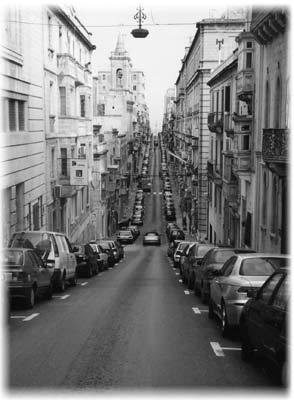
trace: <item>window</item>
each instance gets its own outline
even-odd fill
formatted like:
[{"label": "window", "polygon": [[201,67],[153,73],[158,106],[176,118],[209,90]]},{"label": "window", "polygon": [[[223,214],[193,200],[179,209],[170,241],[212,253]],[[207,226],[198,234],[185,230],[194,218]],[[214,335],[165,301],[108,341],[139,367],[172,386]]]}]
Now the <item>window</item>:
[{"label": "window", "polygon": [[277,267],[275,262],[276,261],[269,258],[248,258],[243,261],[240,268],[240,275],[245,276],[269,276],[274,272]]},{"label": "window", "polygon": [[230,112],[231,106],[231,88],[230,86],[226,86],[225,89],[225,106],[224,111],[226,112]]},{"label": "window", "polygon": [[68,172],[67,171],[67,149],[65,148],[61,148],[61,175],[66,176],[67,176]]},{"label": "window", "polygon": [[283,281],[280,285],[277,292],[276,293],[272,302],[272,304],[273,306],[282,310],[286,310],[287,304],[289,299],[290,291],[290,283],[288,277],[285,277]]},{"label": "window", "polygon": [[250,150],[250,136],[248,135],[242,135],[241,138],[241,150]]},{"label": "window", "polygon": [[278,217],[279,219],[278,210],[278,203],[279,205],[278,196],[278,182],[276,177],[274,177],[272,183],[272,206],[271,225],[271,231],[272,233],[276,233],[278,225]]},{"label": "window", "polygon": [[264,118],[264,128],[269,128],[270,122],[270,88],[268,80],[266,83],[265,95],[265,99]]},{"label": "window", "polygon": [[52,49],[52,18],[49,14],[48,17],[48,21],[47,19],[48,25],[48,48],[51,49]]},{"label": "window", "polygon": [[11,132],[25,131],[25,101],[12,99],[8,99],[8,130]]},{"label": "window", "polygon": [[266,172],[264,172],[263,177],[263,186],[262,191],[263,195],[262,208],[261,216],[262,214],[262,225],[266,226],[267,212],[267,179]]},{"label": "window", "polygon": [[85,95],[80,95],[80,115],[81,117],[85,117],[86,115],[86,100]]},{"label": "window", "polygon": [[246,42],[246,47],[248,48],[252,48],[252,42],[250,41],[248,42]]},{"label": "window", "polygon": [[268,303],[271,297],[276,286],[282,277],[282,275],[281,273],[277,273],[268,280],[259,293],[258,298],[260,300],[266,303]]},{"label": "window", "polygon": [[59,87],[60,103],[60,114],[61,116],[65,116],[66,114],[66,88],[64,87]]},{"label": "window", "polygon": [[247,52],[246,55],[246,68],[252,68],[252,54],[251,52]]},{"label": "window", "polygon": [[133,85],[133,90],[136,90],[136,85]]},{"label": "window", "polygon": [[51,148],[51,164],[50,173],[50,177],[53,178],[55,177],[55,148]]},{"label": "window", "polygon": [[102,80],[106,80],[106,75],[104,73],[102,76]]},{"label": "window", "polygon": [[281,113],[281,108],[282,98],[281,87],[280,78],[278,78],[276,84],[275,104],[274,117],[274,126],[275,128],[279,128],[280,127]]}]

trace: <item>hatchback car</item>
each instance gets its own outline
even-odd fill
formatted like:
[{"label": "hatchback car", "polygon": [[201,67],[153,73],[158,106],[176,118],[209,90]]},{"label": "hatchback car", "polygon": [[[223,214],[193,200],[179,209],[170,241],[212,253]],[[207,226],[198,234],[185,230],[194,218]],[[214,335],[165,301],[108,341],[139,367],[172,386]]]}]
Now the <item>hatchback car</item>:
[{"label": "hatchback car", "polygon": [[121,243],[130,244],[134,242],[134,236],[131,230],[120,230],[117,236],[117,241],[119,241]]},{"label": "hatchback car", "polygon": [[8,247],[34,248],[38,254],[42,257],[52,275],[52,282],[54,288],[62,292],[66,289],[66,285],[68,281],[73,286],[75,286],[77,282],[76,277],[76,271],[77,261],[67,236],[61,233],[48,231],[23,231],[14,233],[10,239]]},{"label": "hatchback car", "polygon": [[115,262],[115,257],[113,253],[112,247],[111,247],[110,243],[107,242],[103,240],[98,240],[97,243],[103,250],[108,256],[108,267],[112,267],[114,266],[116,261]]},{"label": "hatchback car", "polygon": [[269,277],[257,293],[247,294],[251,297],[244,306],[240,318],[240,327],[242,344],[241,351],[241,356],[244,361],[248,361],[252,359],[255,350],[265,358],[277,374],[278,379],[283,385],[287,385],[288,381],[288,359],[289,343],[288,334],[289,312],[288,308],[290,296],[290,283],[289,268],[280,268]]},{"label": "hatchback car", "polygon": [[209,315],[210,317],[215,314],[221,321],[222,336],[226,336],[230,331],[232,327],[239,325],[240,317],[243,308],[248,299],[247,293],[253,290],[260,288],[270,275],[275,272],[278,268],[289,264],[289,257],[285,255],[266,253],[254,253],[250,254],[236,254],[226,261],[222,268],[218,271],[215,271],[215,278],[212,279],[210,286]]},{"label": "hatchback car", "polygon": [[204,257],[201,264],[201,267],[197,270],[194,291],[195,289],[195,294],[200,294],[202,302],[205,303],[209,300],[210,292],[210,282],[214,275],[214,271],[221,269],[224,263],[232,256],[236,254],[249,253],[255,253],[255,251],[250,249],[240,248],[220,247],[216,247],[209,250]]},{"label": "hatchback car", "polygon": [[122,245],[116,240],[104,240],[101,242],[105,242],[109,243],[112,249],[116,262],[120,260],[124,257],[124,249]]},{"label": "hatchback car", "polygon": [[26,305],[29,309],[34,307],[36,297],[43,295],[49,299],[52,297],[52,275],[46,265],[33,249],[21,248],[4,248],[0,250],[0,255],[1,275],[7,287],[10,299],[17,298],[24,299]]},{"label": "hatchback car", "polygon": [[99,271],[98,261],[94,251],[88,242],[87,244],[77,245],[79,244],[74,244],[73,246],[73,250],[75,254],[77,261],[77,272],[78,276],[85,276],[90,278],[94,275],[97,275]]},{"label": "hatchback car", "polygon": [[89,243],[93,250],[97,259],[99,268],[99,271],[103,271],[107,269],[108,269],[109,263],[109,256],[105,250],[98,244],[94,241],[90,241],[90,243]]},{"label": "hatchback car", "polygon": [[178,268],[180,264],[180,260],[182,255],[186,248],[194,242],[186,241],[178,241],[174,252],[173,255],[174,266],[177,268]]},{"label": "hatchback car", "polygon": [[148,232],[144,234],[143,241],[143,245],[161,245],[161,241],[159,233],[155,231],[151,231],[153,232]]}]

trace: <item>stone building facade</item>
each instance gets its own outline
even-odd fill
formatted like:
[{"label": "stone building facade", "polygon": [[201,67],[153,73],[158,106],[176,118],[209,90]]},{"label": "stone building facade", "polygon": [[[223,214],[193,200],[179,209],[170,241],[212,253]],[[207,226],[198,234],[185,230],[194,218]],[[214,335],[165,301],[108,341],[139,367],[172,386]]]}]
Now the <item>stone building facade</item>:
[{"label": "stone building facade", "polygon": [[7,244],[11,234],[17,230],[44,229],[46,225],[45,153],[44,106],[43,55],[42,27],[43,17],[41,8],[37,7],[33,9],[25,8],[16,5],[3,9],[3,21],[1,25],[1,129],[1,177],[0,181],[1,197],[1,233],[3,244]]}]

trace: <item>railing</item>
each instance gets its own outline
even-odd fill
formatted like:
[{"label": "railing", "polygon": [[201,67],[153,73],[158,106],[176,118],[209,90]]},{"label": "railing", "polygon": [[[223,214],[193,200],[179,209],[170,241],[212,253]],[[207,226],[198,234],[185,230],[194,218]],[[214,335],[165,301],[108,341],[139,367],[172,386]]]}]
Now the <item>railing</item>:
[{"label": "railing", "polygon": [[265,162],[276,163],[287,163],[289,160],[288,147],[289,149],[289,130],[285,129],[263,129],[263,134],[262,155]]},{"label": "railing", "polygon": [[208,127],[211,132],[220,133],[224,132],[223,131],[223,113],[221,112],[213,112],[208,114]]}]

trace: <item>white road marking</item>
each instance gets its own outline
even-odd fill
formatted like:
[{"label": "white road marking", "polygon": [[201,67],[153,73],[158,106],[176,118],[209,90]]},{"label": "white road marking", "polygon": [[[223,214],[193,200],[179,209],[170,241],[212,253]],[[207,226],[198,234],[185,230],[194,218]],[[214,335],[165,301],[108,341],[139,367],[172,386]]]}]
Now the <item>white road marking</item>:
[{"label": "white road marking", "polygon": [[190,291],[188,290],[184,290],[184,293],[187,295],[191,294],[190,293]]},{"label": "white road marking", "polygon": [[201,314],[200,310],[198,310],[200,309],[196,307],[192,307],[193,312],[196,314]]},{"label": "white road marking", "polygon": [[222,350],[237,351],[241,351],[241,348],[237,348],[227,347],[222,347]]},{"label": "white road marking", "polygon": [[178,272],[176,272],[175,275],[177,275],[177,276],[181,274]]},{"label": "white road marking", "polygon": [[219,343],[217,342],[210,342],[212,348],[216,356],[220,357],[224,357],[225,356],[223,351]]},{"label": "white road marking", "polygon": [[[70,297],[69,293],[68,295],[61,296],[55,295],[51,297],[55,298],[58,298],[63,300],[69,297]],[[81,285],[83,285],[82,283]]]},{"label": "white road marking", "polygon": [[159,192],[159,195],[162,195],[162,192]]},{"label": "white road marking", "polygon": [[88,284],[88,282],[85,282],[81,283],[81,286],[84,286]]},{"label": "white road marking", "polygon": [[156,193],[158,192],[153,192],[154,195],[158,194]]},{"label": "white road marking", "polygon": [[24,319],[22,320],[25,321],[29,321],[38,316],[39,315],[41,315],[39,313],[36,313],[32,314]]},{"label": "white road marking", "polygon": [[183,283],[183,280],[181,279],[179,279],[179,283]]},{"label": "white road marking", "polygon": [[22,319],[26,318],[26,316],[21,316],[13,315],[9,317],[12,319],[19,319],[17,318]]},{"label": "white road marking", "polygon": [[173,270],[175,270],[177,269],[173,267]]}]

